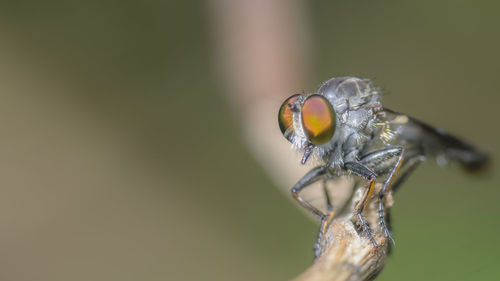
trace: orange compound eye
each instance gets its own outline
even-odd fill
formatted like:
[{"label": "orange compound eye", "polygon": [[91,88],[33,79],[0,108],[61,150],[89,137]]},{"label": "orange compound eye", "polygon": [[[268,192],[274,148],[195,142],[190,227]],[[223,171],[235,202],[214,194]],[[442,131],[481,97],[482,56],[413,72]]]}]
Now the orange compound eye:
[{"label": "orange compound eye", "polygon": [[278,120],[280,129],[283,135],[284,134],[285,134],[288,129],[293,126],[293,113],[291,107],[295,102],[297,99],[299,95],[298,94],[290,97],[285,100],[281,106],[279,112]]},{"label": "orange compound eye", "polygon": [[332,106],[326,98],[320,95],[312,95],[307,98],[302,107],[302,122],[304,131],[310,142],[315,145],[320,145],[329,141],[333,136],[336,127],[335,114]]}]

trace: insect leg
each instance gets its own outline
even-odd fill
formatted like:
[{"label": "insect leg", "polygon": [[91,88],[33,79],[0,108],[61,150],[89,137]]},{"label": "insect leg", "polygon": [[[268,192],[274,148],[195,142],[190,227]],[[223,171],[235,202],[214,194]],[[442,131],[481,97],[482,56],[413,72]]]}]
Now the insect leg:
[{"label": "insect leg", "polygon": [[410,159],[409,158],[407,162],[403,162],[403,166],[408,165],[408,167],[393,184],[392,183],[391,189],[394,193],[399,189],[402,183],[406,181],[406,180],[412,172],[414,172],[419,165],[423,160],[423,156],[419,156]]},{"label": "insect leg", "polygon": [[330,199],[330,195],[328,190],[327,187],[327,179],[323,179],[323,188],[324,194],[326,198],[327,210],[327,214],[322,217],[318,235],[317,241],[314,246],[315,254],[315,259],[319,256],[321,251],[320,250],[321,246],[320,245],[326,232],[328,227],[332,221],[335,213],[333,209],[333,206]]},{"label": "insect leg", "polygon": [[[410,156],[410,158],[405,158],[402,165],[402,169],[404,168],[405,170],[401,172],[399,177],[392,183],[391,188],[392,192],[394,193],[398,190],[402,183],[406,181],[406,180],[416,169],[423,160],[424,160],[422,156],[418,155],[419,156]],[[381,220],[384,220],[386,224],[387,228],[390,234],[392,228],[391,226],[390,213],[386,213],[388,214],[385,214],[385,219],[381,217]],[[381,206],[380,205],[380,200],[379,203],[379,216],[380,214],[380,210]],[[392,240],[394,244],[394,240],[392,239]]]},{"label": "insect leg", "polygon": [[314,168],[310,171],[296,183],[293,187],[291,191],[293,198],[302,206],[313,213],[321,219],[326,215],[321,211],[307,202],[301,197],[299,195],[300,191],[304,188],[319,180],[325,174],[327,170],[327,166],[321,166]]},{"label": "insect leg", "polygon": [[383,199],[385,196],[386,192],[390,189],[390,185],[393,178],[398,172],[401,166],[403,158],[404,152],[403,148],[402,150],[401,148],[397,161],[386,180],[378,196],[378,204],[379,218],[381,227],[384,232],[385,236],[391,241],[394,243],[394,241],[388,228],[384,217],[383,203]]},{"label": "insect leg", "polygon": [[387,168],[384,167],[384,162],[388,160],[397,156],[397,160],[395,164],[388,167],[390,170],[389,174],[386,179],[382,188],[378,195],[378,206],[379,218],[380,224],[385,236],[386,237],[393,241],[385,221],[383,207],[383,199],[390,186],[391,181],[398,171],[402,163],[403,157],[403,147],[392,147],[389,148],[378,150],[370,153],[362,157],[361,162],[366,165],[380,169],[386,170]]},{"label": "insect leg", "polygon": [[320,236],[324,235],[328,226],[331,222],[333,220],[334,214],[333,206],[331,202],[329,193],[327,187],[327,183],[326,185],[327,179],[323,180],[323,189],[325,194],[327,207],[327,213],[322,219],[320,227]]},{"label": "insect leg", "polygon": [[370,181],[368,189],[365,195],[355,208],[356,214],[364,230],[367,234],[374,247],[377,248],[378,246],[366,221],[363,217],[362,214],[363,209],[365,208],[368,201],[373,192],[376,178],[376,174],[368,168],[362,164],[357,162],[348,162],[344,164],[345,168],[362,177]]},{"label": "insect leg", "polygon": [[[391,236],[389,228],[388,228],[384,217],[383,202],[384,195],[392,188],[398,188],[416,168],[421,161],[423,160],[421,154],[417,151],[411,150],[406,153],[402,147],[393,147],[375,151],[368,154],[363,157],[360,162],[370,167],[383,166],[384,162],[392,158],[397,157],[396,163],[389,167],[390,171],[378,196],[378,207],[380,224],[385,236],[394,242]],[[400,178],[398,178],[393,184],[392,182],[402,165],[407,165],[409,166],[404,172]],[[410,154],[405,159],[403,158],[405,154]]]},{"label": "insect leg", "polygon": [[323,185],[323,189],[325,196],[326,199],[327,209],[329,209],[333,208],[333,205],[332,205],[329,193],[327,186],[327,179],[324,179],[322,183]]}]

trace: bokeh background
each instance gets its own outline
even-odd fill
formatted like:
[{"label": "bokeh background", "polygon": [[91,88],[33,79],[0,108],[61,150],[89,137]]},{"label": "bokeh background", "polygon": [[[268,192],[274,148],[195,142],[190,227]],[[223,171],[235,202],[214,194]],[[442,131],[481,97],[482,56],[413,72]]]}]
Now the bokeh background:
[{"label": "bokeh background", "polygon": [[[304,171],[276,125],[276,113],[283,98],[294,93],[314,91],[321,82],[333,76],[348,75],[370,78],[384,90],[384,105],[434,124],[469,140],[498,158],[500,150],[498,121],[500,58],[499,3],[492,1],[210,1],[0,1],[0,280],[288,280],[312,263],[317,224],[289,199],[288,188]],[[442,170],[431,162],[418,169],[397,195],[392,213],[396,245],[379,280],[500,280],[499,178],[497,165],[482,176],[465,175],[456,165]]]}]

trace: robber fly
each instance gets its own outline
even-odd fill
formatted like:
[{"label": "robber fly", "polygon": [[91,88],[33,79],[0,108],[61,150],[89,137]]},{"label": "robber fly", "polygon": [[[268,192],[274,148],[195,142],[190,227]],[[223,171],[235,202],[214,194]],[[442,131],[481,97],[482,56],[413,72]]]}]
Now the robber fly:
[{"label": "robber fly", "polygon": [[[368,236],[374,246],[378,246],[362,213],[364,207],[374,191],[374,185],[377,180],[383,181],[382,187],[375,197],[378,201],[379,222],[384,235],[392,241],[392,238],[384,217],[384,197],[391,188],[396,189],[425,158],[435,158],[438,162],[457,161],[469,170],[478,170],[488,162],[488,156],[465,142],[444,132],[404,114],[393,111],[382,106],[378,89],[373,86],[370,80],[351,77],[339,77],[325,81],[315,94],[300,94],[294,95],[285,100],[280,109],[278,119],[280,128],[285,138],[291,142],[294,148],[304,154],[300,163],[305,164],[311,156],[319,160],[322,164],[312,169],[295,184],[291,190],[293,198],[301,205],[323,220],[328,215],[302,198],[299,194],[304,188],[319,180],[331,179],[353,174],[369,182],[366,193],[360,203],[356,205],[354,212],[363,230]],[[401,170],[401,175],[397,174]]]}]

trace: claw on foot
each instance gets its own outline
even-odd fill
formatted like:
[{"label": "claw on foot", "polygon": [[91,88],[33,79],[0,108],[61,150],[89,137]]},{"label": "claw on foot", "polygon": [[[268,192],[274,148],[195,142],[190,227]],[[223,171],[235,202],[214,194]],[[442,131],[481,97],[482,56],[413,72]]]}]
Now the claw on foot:
[{"label": "claw on foot", "polygon": [[329,210],[327,214],[328,215],[323,216],[321,220],[320,235],[324,235],[326,232],[327,228],[330,224],[332,221],[334,216],[334,212],[333,210]]},{"label": "claw on foot", "polygon": [[379,246],[374,237],[367,223],[361,214],[360,212],[358,215],[357,214],[360,223],[364,231],[374,246],[376,248],[380,247]]}]

